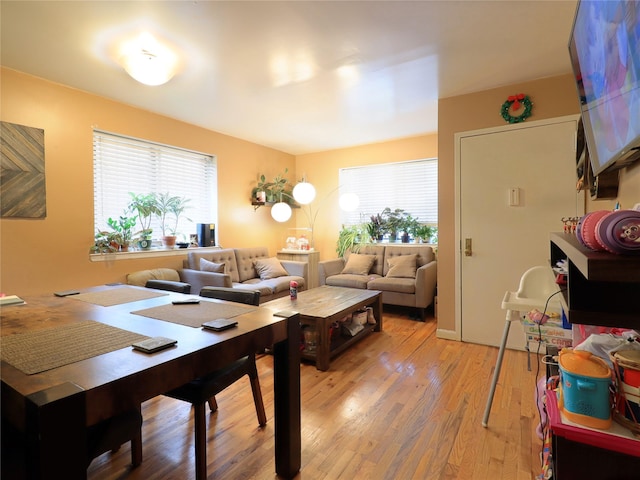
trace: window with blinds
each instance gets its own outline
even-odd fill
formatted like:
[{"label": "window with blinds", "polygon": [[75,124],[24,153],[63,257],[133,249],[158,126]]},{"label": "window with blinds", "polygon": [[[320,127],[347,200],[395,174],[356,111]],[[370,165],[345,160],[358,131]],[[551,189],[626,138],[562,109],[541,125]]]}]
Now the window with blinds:
[{"label": "window with blinds", "polygon": [[[177,232],[189,241],[189,235],[196,232],[196,223],[217,223],[217,177],[216,160],[214,156],[147,141],[95,130],[93,140],[94,170],[94,221],[96,230],[106,230],[108,217],[116,219],[123,215],[131,199],[130,192],[137,194],[164,193],[189,199],[188,208],[181,217]],[[162,236],[160,223],[155,217],[152,224],[154,240]],[[140,230],[137,224],[136,231]]]},{"label": "window with blinds", "polygon": [[339,170],[340,193],[352,192],[357,194],[360,201],[359,208],[352,212],[341,211],[341,223],[345,225],[353,225],[368,222],[371,216],[380,213],[387,207],[393,210],[402,209],[422,223],[436,226],[438,221],[438,159],[422,159],[412,161],[344,168]]}]

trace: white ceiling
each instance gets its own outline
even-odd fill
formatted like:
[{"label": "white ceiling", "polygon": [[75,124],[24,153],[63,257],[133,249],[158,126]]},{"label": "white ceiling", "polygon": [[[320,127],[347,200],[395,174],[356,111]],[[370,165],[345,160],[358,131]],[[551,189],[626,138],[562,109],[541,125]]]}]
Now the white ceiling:
[{"label": "white ceiling", "polygon": [[[437,132],[437,99],[570,72],[567,44],[577,0],[493,1],[262,1],[1,1],[1,62],[4,66],[292,154],[300,154]],[[181,69],[168,84],[151,88],[133,81],[116,62],[118,43],[145,29],[180,53]],[[357,77],[342,78],[336,72],[341,65],[354,65]]]}]

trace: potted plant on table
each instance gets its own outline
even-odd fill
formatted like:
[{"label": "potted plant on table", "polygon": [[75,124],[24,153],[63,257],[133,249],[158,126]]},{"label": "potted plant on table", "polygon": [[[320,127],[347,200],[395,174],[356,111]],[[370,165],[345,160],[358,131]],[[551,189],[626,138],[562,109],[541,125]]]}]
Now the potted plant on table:
[{"label": "potted plant on table", "polygon": [[[164,248],[174,248],[176,241],[176,233],[180,217],[189,206],[187,205],[191,200],[183,197],[176,196],[172,196],[168,193],[163,193],[156,196],[158,212],[157,214],[160,220],[162,229],[162,241]],[[192,221],[188,217],[187,221]]]},{"label": "potted plant on table", "polygon": [[155,193],[141,194],[137,194],[130,192],[131,200],[128,206],[129,211],[136,213],[142,229],[135,234],[138,247],[143,250],[147,250],[151,248],[152,240],[152,231],[151,224],[153,217],[159,215],[159,211],[157,199]]}]

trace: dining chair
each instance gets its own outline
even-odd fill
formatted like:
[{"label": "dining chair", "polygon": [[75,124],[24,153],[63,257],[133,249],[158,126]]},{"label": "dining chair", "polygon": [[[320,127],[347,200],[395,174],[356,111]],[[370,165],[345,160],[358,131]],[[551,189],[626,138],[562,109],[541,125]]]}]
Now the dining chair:
[{"label": "dining chair", "polygon": [[180,293],[190,294],[191,290],[191,285],[188,283],[176,281],[154,279],[150,279],[145,283],[145,287],[148,288],[164,290]]},{"label": "dining chair", "polygon": [[[192,381],[166,393],[167,396],[191,403],[194,408],[196,480],[203,480],[207,477],[206,464],[206,430],[205,403],[209,404],[211,412],[217,411],[216,395],[246,375],[249,377],[260,428],[267,424],[267,420],[261,393],[256,363],[255,352],[238,360],[216,371]],[[204,287],[199,294],[204,297],[218,299],[259,306],[260,292],[220,287]]]}]

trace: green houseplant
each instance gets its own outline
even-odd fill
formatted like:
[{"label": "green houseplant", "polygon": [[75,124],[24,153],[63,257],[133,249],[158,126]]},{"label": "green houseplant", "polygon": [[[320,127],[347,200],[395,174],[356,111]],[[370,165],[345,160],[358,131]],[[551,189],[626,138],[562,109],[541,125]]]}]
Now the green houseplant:
[{"label": "green houseplant", "polygon": [[432,239],[437,237],[437,227],[424,224],[419,224],[415,230],[414,235],[415,238],[420,240],[423,243],[432,243]]},{"label": "green houseplant", "polygon": [[388,206],[380,214],[385,221],[387,233],[389,233],[389,242],[395,242],[397,237],[398,233],[402,231],[404,224],[404,220],[407,215],[403,209],[396,208],[395,210],[391,210]]},{"label": "green houseplant", "polygon": [[[177,196],[172,196],[168,193],[156,194],[157,205],[158,211],[157,215],[160,219],[162,231],[162,239],[163,245],[167,248],[174,248],[176,240],[176,233],[180,218],[186,209],[189,208],[188,204],[191,200],[186,198]],[[192,221],[188,217],[187,221]]]},{"label": "green houseplant", "polygon": [[402,236],[402,243],[408,243],[411,235],[416,236],[415,232],[419,225],[418,219],[413,217],[409,214],[406,214],[402,220],[401,225],[401,229],[403,233]]},{"label": "green houseplant", "polygon": [[151,249],[152,231],[151,224],[153,217],[158,215],[159,211],[157,199],[155,193],[141,194],[137,194],[130,192],[131,200],[127,208],[133,213],[137,213],[137,217],[141,227],[139,231],[135,233],[138,247],[144,250]]},{"label": "green houseplant", "polygon": [[370,221],[366,224],[367,232],[369,236],[373,242],[378,242],[382,241],[385,232],[386,224],[385,220],[381,214],[377,214],[370,217]]},{"label": "green houseplant", "polygon": [[289,200],[292,198],[290,188],[288,191],[287,188],[288,180],[284,176],[289,170],[285,168],[284,172],[276,176],[273,181],[270,188],[271,197],[271,201],[278,202],[283,201],[289,203]]},{"label": "green houseplant", "polygon": [[252,190],[252,202],[256,202],[259,204],[266,202],[272,203],[281,201],[287,203],[293,203],[292,188],[288,183],[288,179],[284,176],[289,170],[285,168],[284,172],[278,175],[271,181],[267,181],[265,174],[260,175],[257,185]]},{"label": "green houseplant", "polygon": [[[128,251],[130,245],[133,237],[133,229],[135,226],[137,220],[137,216],[129,217],[125,215],[121,215],[117,220],[110,217],[108,218],[107,223],[113,230],[113,232],[117,233],[117,237],[119,240],[121,251]],[[112,236],[113,240],[115,241],[116,236]]]},{"label": "green houseplant", "polygon": [[117,232],[101,231],[97,231],[94,237],[94,245],[90,249],[90,253],[98,253],[102,254],[109,253],[114,253],[118,251],[122,240],[120,234]]},{"label": "green houseplant", "polygon": [[266,202],[270,198],[272,198],[271,188],[273,184],[271,182],[267,182],[264,173],[259,178],[257,185],[252,191],[252,201],[254,201],[262,203]]},{"label": "green houseplant", "polygon": [[346,252],[350,250],[356,252],[359,250],[362,239],[367,235],[366,231],[367,227],[362,225],[353,225],[347,226],[343,225],[339,233],[338,239],[336,247],[336,251],[339,257],[343,257]]}]

